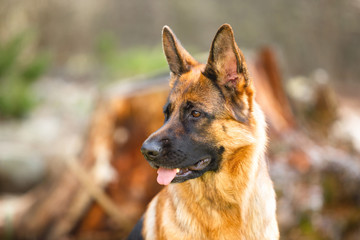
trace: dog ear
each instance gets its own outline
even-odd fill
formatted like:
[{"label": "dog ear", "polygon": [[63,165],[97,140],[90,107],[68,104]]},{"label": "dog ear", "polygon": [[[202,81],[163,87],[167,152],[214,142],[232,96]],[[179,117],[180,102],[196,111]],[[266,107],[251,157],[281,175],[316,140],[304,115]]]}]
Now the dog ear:
[{"label": "dog ear", "polygon": [[221,88],[226,99],[229,104],[228,105],[234,117],[238,120],[243,120],[246,116],[252,106],[253,92],[253,87],[250,80],[244,56],[236,44],[232,28],[229,24],[224,24],[219,29],[216,34],[212,43],[208,60],[203,74],[207,77],[215,81]]},{"label": "dog ear", "polygon": [[171,72],[176,75],[180,75],[184,73],[189,71],[191,67],[197,64],[197,61],[185,50],[177,39],[175,35],[172,31],[168,26],[164,26],[162,32],[163,48],[169,67]]},{"label": "dog ear", "polygon": [[243,84],[247,85],[249,80],[248,77],[246,65],[243,55],[236,44],[234,36],[233,31],[230,25],[224,23],[219,29],[216,34],[212,43],[210,52],[207,64],[205,70],[204,74],[213,79],[217,80],[218,84],[229,87],[237,88],[239,83],[244,80]]}]

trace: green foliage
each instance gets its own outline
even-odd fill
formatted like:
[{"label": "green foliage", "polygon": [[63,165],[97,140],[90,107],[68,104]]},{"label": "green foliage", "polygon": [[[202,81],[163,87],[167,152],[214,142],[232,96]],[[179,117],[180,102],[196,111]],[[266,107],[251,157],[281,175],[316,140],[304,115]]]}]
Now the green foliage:
[{"label": "green foliage", "polygon": [[302,215],[300,220],[299,227],[301,231],[300,236],[301,236],[300,239],[313,240],[321,240],[324,238],[316,231],[318,230],[314,229],[313,225],[310,218],[308,214],[303,214],[305,215]]},{"label": "green foliage", "polygon": [[47,55],[41,54],[34,57],[29,57],[25,51],[29,41],[28,34],[21,34],[4,43],[0,43],[0,117],[11,118],[17,118],[25,116],[31,109],[35,103],[31,90],[31,85],[44,73],[48,66],[49,58]]},{"label": "green foliage", "polygon": [[107,77],[112,78],[119,78],[142,74],[146,74],[162,70],[167,68],[167,64],[164,56],[161,47],[157,47],[153,48],[143,47],[131,48],[123,50],[119,50],[115,41],[115,38],[111,35],[103,35],[98,42],[96,50],[97,50],[97,54],[102,65],[106,72]]},{"label": "green foliage", "polygon": [[328,174],[323,179],[322,186],[323,184],[324,197],[324,201],[325,205],[330,206],[338,203],[341,202],[341,191],[338,190],[341,189],[341,185],[336,177],[337,176],[335,176]]}]

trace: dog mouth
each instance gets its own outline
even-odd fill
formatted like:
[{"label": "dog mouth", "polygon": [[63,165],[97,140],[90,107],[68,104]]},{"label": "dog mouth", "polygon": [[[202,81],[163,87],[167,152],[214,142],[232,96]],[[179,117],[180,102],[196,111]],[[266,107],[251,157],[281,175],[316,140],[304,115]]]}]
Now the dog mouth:
[{"label": "dog mouth", "polygon": [[210,164],[211,160],[210,158],[205,158],[192,165],[187,167],[181,168],[172,168],[157,166],[155,167],[158,169],[157,174],[158,172],[157,182],[162,185],[167,185],[171,183],[172,182],[182,182],[188,179],[194,178],[200,175],[199,173],[203,170]]}]

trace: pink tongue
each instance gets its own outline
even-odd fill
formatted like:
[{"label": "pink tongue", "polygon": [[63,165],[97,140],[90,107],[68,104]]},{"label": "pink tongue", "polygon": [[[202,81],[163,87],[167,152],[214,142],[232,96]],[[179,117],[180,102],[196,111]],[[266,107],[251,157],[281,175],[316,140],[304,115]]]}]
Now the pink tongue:
[{"label": "pink tongue", "polygon": [[173,179],[175,178],[177,171],[176,169],[171,169],[159,168],[157,172],[158,173],[157,182],[162,185],[166,185],[170,184]]}]

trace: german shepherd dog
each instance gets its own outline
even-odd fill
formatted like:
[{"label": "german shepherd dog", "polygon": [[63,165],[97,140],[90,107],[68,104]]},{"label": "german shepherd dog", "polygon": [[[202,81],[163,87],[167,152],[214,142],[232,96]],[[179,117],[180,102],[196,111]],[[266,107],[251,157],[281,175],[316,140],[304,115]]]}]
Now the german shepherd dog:
[{"label": "german shepherd dog", "polygon": [[276,208],[275,195],[272,182],[269,176],[264,154],[267,140],[264,116],[254,98],[254,86],[243,55],[236,44],[231,26],[226,23],[219,28],[212,43],[207,64],[200,64],[185,50],[169,27],[165,26],[162,33],[163,47],[170,70],[170,94],[163,110],[165,117],[164,125],[150,136],[143,144],[141,151],[151,166],[158,170],[157,182],[167,186],[155,196],[149,205],[146,212],[133,230],[128,239],[189,240],[234,240],[279,239],[279,234],[275,212]]}]

